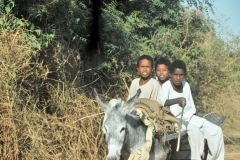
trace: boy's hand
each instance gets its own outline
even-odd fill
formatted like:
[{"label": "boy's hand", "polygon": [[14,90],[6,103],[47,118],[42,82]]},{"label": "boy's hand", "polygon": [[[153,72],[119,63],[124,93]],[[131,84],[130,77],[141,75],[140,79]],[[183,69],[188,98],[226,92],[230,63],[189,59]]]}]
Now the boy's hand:
[{"label": "boy's hand", "polygon": [[175,104],[179,104],[179,106],[184,107],[185,107],[186,103],[186,99],[183,97],[181,97],[179,98],[170,99],[166,100],[166,101],[164,105],[165,106],[170,106]]},{"label": "boy's hand", "polygon": [[179,99],[178,97],[178,102],[179,106],[184,107],[185,107],[186,103],[186,99],[184,97],[180,97]]}]

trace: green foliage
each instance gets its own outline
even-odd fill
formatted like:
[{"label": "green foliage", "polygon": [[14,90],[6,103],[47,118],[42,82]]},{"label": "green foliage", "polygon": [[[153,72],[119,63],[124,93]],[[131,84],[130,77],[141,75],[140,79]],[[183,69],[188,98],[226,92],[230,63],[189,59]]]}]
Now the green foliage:
[{"label": "green foliage", "polygon": [[[88,5],[88,1],[77,1],[69,0],[57,1],[48,0],[44,1],[38,1],[33,4],[35,5],[30,5],[26,6],[26,10],[28,11],[30,19],[36,23],[40,27],[45,31],[43,32],[49,32],[53,34],[58,38],[63,38],[67,40],[68,41],[80,41],[84,43],[86,42],[87,34],[87,29],[88,19],[90,18],[89,14],[89,10],[86,5]],[[35,21],[40,21],[38,22]]]},{"label": "green foliage", "polygon": [[15,15],[10,14],[6,14],[6,16],[0,9],[0,15],[1,17],[0,22],[0,26],[2,34],[6,34],[13,31],[20,29],[24,29],[26,31],[22,33],[22,35],[25,39],[29,46],[36,50],[39,50],[41,47],[40,43],[37,41],[37,37],[34,34],[35,30],[34,29],[34,25],[30,22],[23,19],[19,19],[14,16]]}]

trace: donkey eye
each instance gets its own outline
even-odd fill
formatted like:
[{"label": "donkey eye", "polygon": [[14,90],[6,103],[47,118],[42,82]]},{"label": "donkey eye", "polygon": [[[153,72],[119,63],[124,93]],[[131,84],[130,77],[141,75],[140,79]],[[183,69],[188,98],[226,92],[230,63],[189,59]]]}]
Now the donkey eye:
[{"label": "donkey eye", "polygon": [[125,130],[124,126],[120,131],[120,133]]}]

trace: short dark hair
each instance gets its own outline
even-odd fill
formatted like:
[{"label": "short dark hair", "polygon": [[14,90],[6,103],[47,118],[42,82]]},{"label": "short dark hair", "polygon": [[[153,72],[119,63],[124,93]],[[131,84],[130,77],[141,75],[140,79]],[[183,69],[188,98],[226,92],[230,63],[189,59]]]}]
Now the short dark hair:
[{"label": "short dark hair", "polygon": [[158,65],[163,64],[167,66],[169,70],[171,64],[170,60],[168,58],[162,57],[158,59],[157,59],[155,63],[155,72]]},{"label": "short dark hair", "polygon": [[153,58],[151,56],[147,55],[143,55],[139,57],[137,61],[137,67],[139,67],[139,64],[141,60],[146,59],[150,61],[151,62],[151,66],[153,69]]},{"label": "short dark hair", "polygon": [[171,63],[170,68],[170,73],[173,73],[174,69],[179,68],[183,69],[185,73],[185,76],[187,74],[186,63],[184,61],[180,60],[175,60],[175,61]]}]

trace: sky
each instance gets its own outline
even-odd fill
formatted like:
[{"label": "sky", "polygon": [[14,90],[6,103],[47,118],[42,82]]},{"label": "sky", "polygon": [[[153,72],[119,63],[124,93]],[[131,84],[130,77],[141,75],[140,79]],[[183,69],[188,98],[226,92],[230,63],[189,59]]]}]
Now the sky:
[{"label": "sky", "polygon": [[[210,18],[216,21],[215,30],[216,28],[217,35],[218,35],[224,39],[228,40],[232,37],[228,35],[229,31],[235,36],[239,35],[240,37],[240,0],[209,0],[209,2],[213,4],[213,9],[215,13],[213,15],[210,10],[209,13]],[[183,4],[188,6],[186,0],[184,0],[184,2]]]},{"label": "sky", "polygon": [[[215,0],[211,3],[213,4],[213,9],[215,13],[214,15],[210,14],[211,19],[213,19],[222,24],[221,26],[226,29],[230,31],[235,35],[240,35],[240,0]],[[217,31],[220,31],[221,29],[222,28],[217,25],[215,25]]]}]

